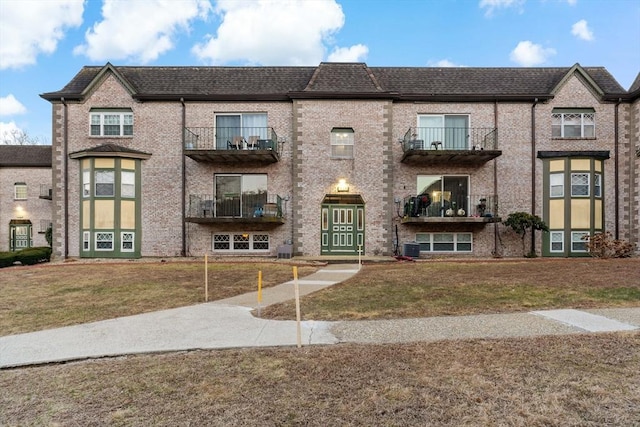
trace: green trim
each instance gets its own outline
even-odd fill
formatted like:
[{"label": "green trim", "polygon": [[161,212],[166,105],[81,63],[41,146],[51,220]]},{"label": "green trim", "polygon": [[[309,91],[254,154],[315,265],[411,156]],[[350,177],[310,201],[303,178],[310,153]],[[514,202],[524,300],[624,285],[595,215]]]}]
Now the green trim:
[{"label": "green trim", "polygon": [[595,109],[593,108],[559,108],[557,107],[552,109],[552,113],[554,114],[558,114],[562,113],[566,114],[577,113],[595,113]]}]

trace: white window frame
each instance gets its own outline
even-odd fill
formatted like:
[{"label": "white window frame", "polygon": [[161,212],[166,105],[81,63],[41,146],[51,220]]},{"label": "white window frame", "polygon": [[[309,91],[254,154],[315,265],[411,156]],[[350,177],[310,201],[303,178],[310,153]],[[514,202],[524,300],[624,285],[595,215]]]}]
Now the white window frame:
[{"label": "white window frame", "polygon": [[120,188],[122,198],[135,198],[136,189],[135,176],[135,171],[126,170],[122,170],[121,173],[121,190]]},{"label": "white window frame", "polygon": [[[564,197],[564,173],[551,173],[549,181],[550,189],[549,187],[550,194],[549,192],[551,198],[560,198]],[[553,192],[556,190],[557,194]]]},{"label": "white window frame", "polygon": [[351,128],[333,128],[331,132],[331,159],[354,159],[354,130]]},{"label": "white window frame", "polygon": [[[214,233],[212,235],[212,250],[216,252],[223,252],[236,253],[240,252],[245,253],[265,253],[269,251],[271,247],[270,240],[270,235],[266,233]],[[248,248],[241,247],[246,243]]]},{"label": "white window frame", "polygon": [[593,191],[594,193],[594,197],[598,198],[602,198],[602,174],[600,173],[595,173],[594,176],[594,187]]},{"label": "white window frame", "polygon": [[90,238],[91,232],[89,231],[83,231],[83,251],[89,251],[91,247],[90,244]]},{"label": "white window frame", "polygon": [[26,183],[22,182],[18,182],[14,184],[14,200],[27,200],[28,194],[28,187]]},{"label": "white window frame", "polygon": [[[460,233],[416,233],[414,241],[420,244],[420,253],[473,253],[473,233],[462,232]],[[434,245],[439,243],[451,243],[453,246],[453,250],[435,250]],[[444,237],[447,236],[451,236],[452,238],[450,242],[440,242],[438,237]],[[461,245],[469,245],[469,249],[461,249]],[[468,240],[464,240],[463,236],[468,236]],[[428,249],[426,249],[424,245],[428,245]]]},{"label": "white window frame", "polygon": [[[98,198],[107,197],[115,197],[115,169],[96,169],[94,175],[95,173],[95,178],[94,197]],[[106,186],[110,184],[112,189],[110,194],[99,194],[104,191],[98,191],[98,185]],[[111,175],[111,181],[105,181],[101,179],[104,177]]]},{"label": "white window frame", "polygon": [[[121,252],[134,252],[135,250],[135,232],[131,231],[122,231],[121,234]],[[129,248],[125,248],[125,243],[131,243],[131,247]],[[125,239],[126,235],[131,235],[130,239]]]},{"label": "white window frame", "polygon": [[[590,186],[591,174],[588,172],[571,172],[571,197],[575,197],[579,198],[584,197],[589,197],[591,192]],[[586,184],[578,184],[574,184],[574,178],[579,176],[586,177]],[[586,194],[577,194],[575,190],[579,187],[583,187],[586,185]]]},{"label": "white window frame", "polygon": [[[114,251],[114,232],[97,231],[99,232],[95,232],[95,251]],[[99,248],[100,243],[110,243],[110,248]]]},{"label": "white window frame", "polygon": [[[562,231],[550,231],[549,248],[550,252],[553,253],[563,253],[564,251],[564,232]],[[559,243],[560,247],[559,249],[554,249],[554,243],[557,244]],[[554,240],[554,238],[556,239],[558,240]]]},{"label": "white window frame", "polygon": [[83,181],[82,186],[83,198],[87,198],[90,197],[91,187],[91,170],[87,169],[83,171]]},{"label": "white window frame", "polygon": [[[583,236],[588,236],[590,232],[584,231],[571,231],[571,253],[584,253],[588,252],[587,246],[587,240],[582,239]],[[584,249],[577,249],[573,246],[577,244],[584,246]]]},{"label": "white window frame", "polygon": [[[595,111],[591,110],[589,111],[569,110],[564,111],[561,109],[557,109],[552,112],[552,138],[569,139],[575,139],[596,138],[595,127],[596,126]],[[571,126],[578,126],[577,121],[579,121],[580,131],[580,135],[571,135],[567,136],[567,128]]]},{"label": "white window frame", "polygon": [[[90,126],[90,137],[132,137],[134,123],[133,112],[129,110],[95,110],[90,112],[89,124]],[[104,128],[108,126],[114,127],[118,125],[118,133],[106,133]],[[117,123],[110,123],[108,122],[116,118]]]}]

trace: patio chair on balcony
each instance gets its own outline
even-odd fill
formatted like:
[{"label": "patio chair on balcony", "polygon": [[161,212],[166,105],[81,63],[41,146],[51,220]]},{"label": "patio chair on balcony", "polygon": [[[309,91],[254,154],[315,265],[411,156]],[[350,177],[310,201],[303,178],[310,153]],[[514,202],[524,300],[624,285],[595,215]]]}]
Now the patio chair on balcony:
[{"label": "patio chair on balcony", "polygon": [[242,136],[234,136],[232,140],[233,141],[227,141],[227,144],[229,149],[234,149],[238,150],[242,149],[246,146],[246,142]]},{"label": "patio chair on balcony", "polygon": [[205,200],[201,202],[201,206],[203,214],[203,217],[213,217],[213,200]]},{"label": "patio chair on balcony", "polygon": [[247,148],[251,150],[258,149],[258,142],[259,136],[249,136],[247,144]]}]

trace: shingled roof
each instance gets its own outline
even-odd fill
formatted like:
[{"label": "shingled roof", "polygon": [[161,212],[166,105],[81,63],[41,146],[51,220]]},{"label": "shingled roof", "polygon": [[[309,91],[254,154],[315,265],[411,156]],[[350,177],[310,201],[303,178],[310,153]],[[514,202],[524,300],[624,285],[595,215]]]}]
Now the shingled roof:
[{"label": "shingled roof", "polygon": [[0,145],[0,167],[10,167],[14,168],[21,167],[43,167],[52,168],[52,147],[49,145]]},{"label": "shingled roof", "polygon": [[144,100],[281,100],[296,98],[349,98],[422,99],[426,100],[443,98],[492,99],[514,99],[551,98],[557,85],[572,71],[577,70],[597,86],[598,91],[609,97],[629,95],[604,67],[581,67],[577,64],[572,67],[538,68],[488,68],[454,67],[446,68],[424,67],[369,67],[363,63],[322,63],[316,67],[123,67],[107,64],[103,67],[85,67],[60,91],[41,94],[44,99],[56,101],[63,97],[67,99],[81,99],[106,71],[113,72],[131,91],[134,98]]}]

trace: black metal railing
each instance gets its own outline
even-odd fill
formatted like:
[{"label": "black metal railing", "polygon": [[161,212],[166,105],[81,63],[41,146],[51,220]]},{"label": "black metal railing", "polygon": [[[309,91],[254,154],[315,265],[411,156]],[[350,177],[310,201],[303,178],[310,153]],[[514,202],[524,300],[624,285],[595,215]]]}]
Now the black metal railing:
[{"label": "black metal railing", "polygon": [[187,127],[184,130],[185,150],[192,150],[278,150],[278,137],[272,127]]},{"label": "black metal railing", "polygon": [[403,147],[403,151],[416,150],[498,150],[497,129],[493,128],[440,127],[413,127],[408,130],[401,141]]},{"label": "black metal railing", "polygon": [[405,197],[400,215],[403,217],[480,217],[489,218],[498,216],[498,207],[497,196],[493,195],[444,195],[440,192],[435,192],[432,194],[426,194]]},{"label": "black metal railing", "polygon": [[282,218],[284,215],[282,206],[283,199],[278,195],[269,195],[266,193],[258,194],[239,194],[236,196],[231,196],[227,194],[223,197],[216,198],[214,195],[204,194],[190,195],[187,216],[193,218],[253,218],[257,220],[261,218],[267,220],[271,218]]}]

